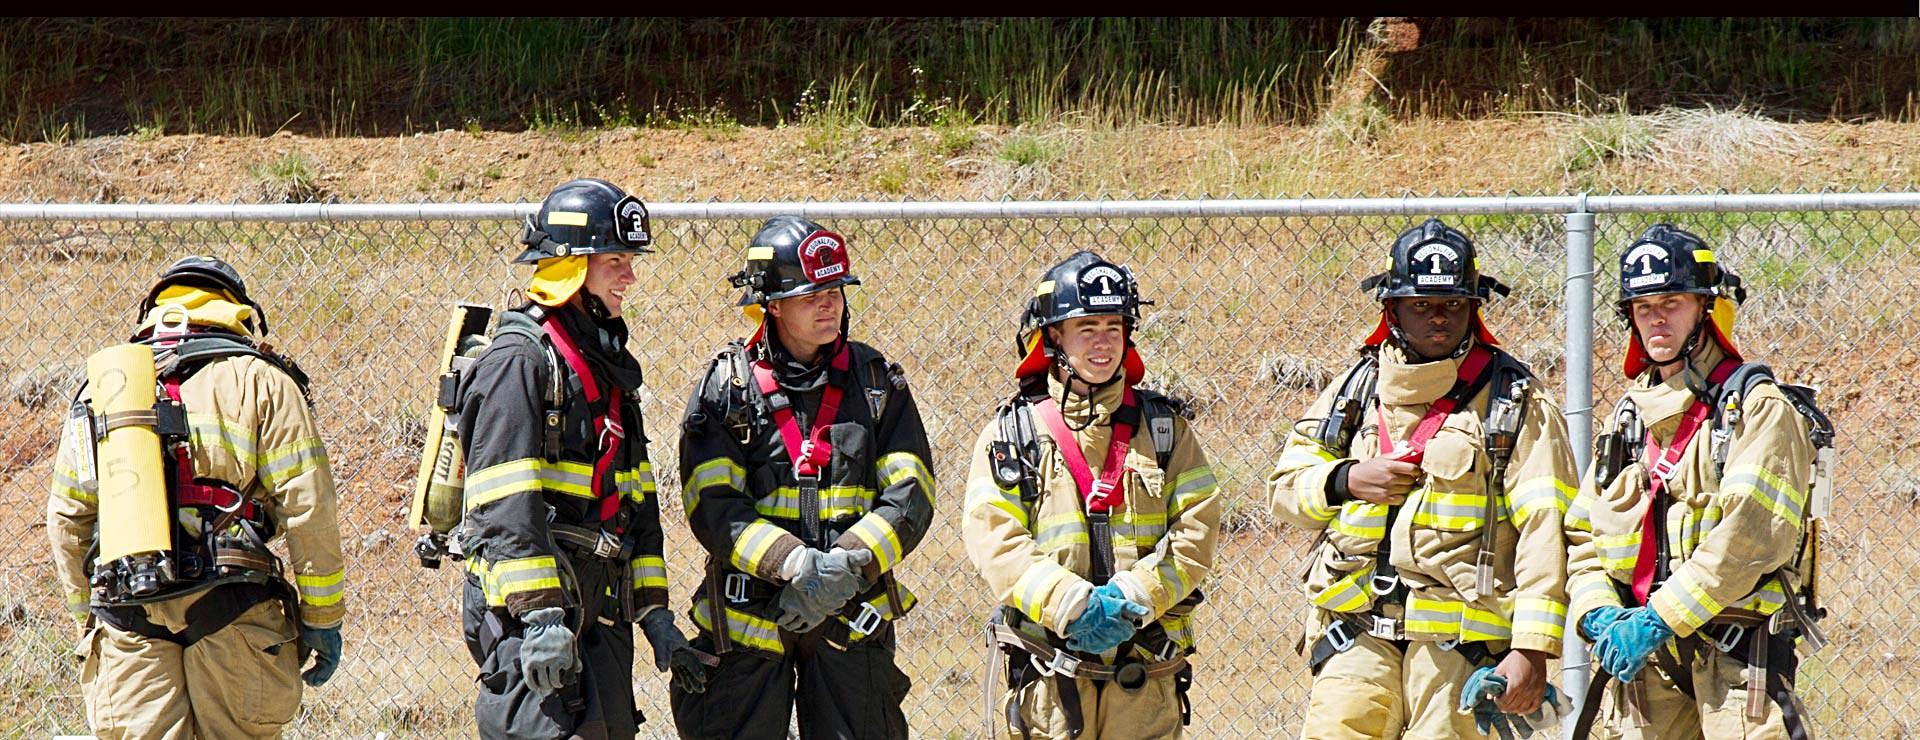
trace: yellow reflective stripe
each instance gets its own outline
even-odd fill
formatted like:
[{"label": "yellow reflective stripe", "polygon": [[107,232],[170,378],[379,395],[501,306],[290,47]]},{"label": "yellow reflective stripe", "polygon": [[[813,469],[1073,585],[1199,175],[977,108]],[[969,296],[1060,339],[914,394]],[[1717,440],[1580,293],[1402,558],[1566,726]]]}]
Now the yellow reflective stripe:
[{"label": "yellow reflective stripe", "polygon": [[1170,495],[1172,513],[1177,516],[1183,513],[1213,494],[1217,491],[1217,480],[1210,466],[1202,465],[1184,472],[1177,476],[1171,484],[1172,491]]},{"label": "yellow reflective stripe", "polygon": [[990,507],[998,509],[1010,517],[1023,528],[1030,528],[1029,514],[1021,504],[1017,489],[1001,488],[990,476],[970,482],[966,491],[963,506],[967,516],[973,516],[973,512],[979,507]]},{"label": "yellow reflective stripe", "polygon": [[311,470],[325,465],[327,460],[324,445],[320,438],[312,437],[275,448],[261,455],[256,464],[260,480],[271,486],[276,486]]},{"label": "yellow reflective stripe", "polygon": [[1721,493],[1748,493],[1765,508],[1789,523],[1797,525],[1802,521],[1806,500],[1805,494],[1794,488],[1788,481],[1757,465],[1739,465],[1730,468],[1721,485]]},{"label": "yellow reflective stripe", "polygon": [[1752,611],[1762,615],[1770,615],[1785,607],[1788,596],[1779,578],[1765,578],[1761,587],[1752,593],[1728,605],[1727,609],[1738,609]]},{"label": "yellow reflective stripe", "polygon": [[[1681,622],[1691,631],[1703,625],[1723,610],[1722,606],[1716,602],[1686,573],[1680,573],[1668,581],[1652,595],[1649,602],[1663,602],[1667,608],[1659,611],[1681,615]],[[1668,625],[1678,630],[1681,625]]]},{"label": "yellow reflective stripe", "polygon": [[1378,540],[1386,536],[1388,506],[1381,504],[1358,501],[1350,501],[1341,507],[1338,517],[1331,522],[1330,528],[1333,532],[1361,540]]},{"label": "yellow reflective stripe", "polygon": [[891,523],[877,513],[869,513],[854,524],[848,531],[853,534],[873,552],[875,563],[882,572],[887,571],[900,561],[904,553],[897,533]]},{"label": "yellow reflective stripe", "polygon": [[1364,609],[1368,604],[1367,584],[1375,570],[1371,564],[1339,579],[1320,593],[1313,596],[1311,601],[1320,608],[1336,612],[1352,612]]},{"label": "yellow reflective stripe", "polygon": [[1601,606],[1624,606],[1610,579],[1602,577],[1583,580],[1572,592],[1571,600],[1575,610],[1585,612]]},{"label": "yellow reflective stripe", "polygon": [[89,592],[84,590],[67,590],[65,594],[66,598],[66,607],[69,613],[77,618],[85,618],[90,612],[90,604],[91,598]]},{"label": "yellow reflective stripe", "polygon": [[[1275,473],[1282,474],[1337,461],[1338,457],[1324,449],[1317,441],[1296,432],[1290,432],[1282,455],[1276,464]],[[1302,487],[1295,490],[1298,506],[1304,515],[1315,521],[1328,523],[1335,517],[1337,509],[1322,504],[1320,492],[1309,487]]]},{"label": "yellow reflective stripe", "polygon": [[[858,516],[870,511],[876,492],[872,488],[855,485],[823,487],[818,493],[820,504],[820,519],[827,520],[848,516]],[[800,491],[797,487],[779,487],[766,496],[755,500],[755,509],[760,516],[795,520],[799,519]]]},{"label": "yellow reflective stripe", "polygon": [[644,503],[650,495],[657,495],[657,487],[651,463],[643,460],[636,468],[615,472],[615,480],[616,488],[622,496],[637,503]]},{"label": "yellow reflective stripe", "polygon": [[[1168,615],[1162,618],[1160,622],[1169,639],[1183,651],[1192,647],[1194,638],[1192,630],[1192,615]],[[1145,648],[1137,648],[1145,653]]]},{"label": "yellow reflective stripe", "polygon": [[910,452],[893,452],[880,457],[876,462],[881,488],[887,488],[909,478],[917,479],[921,487],[926,491],[930,501],[934,498],[933,478],[928,467],[920,457]]},{"label": "yellow reflective stripe", "polygon": [[1568,527],[1582,531],[1592,532],[1592,524],[1590,518],[1590,509],[1589,498],[1584,495],[1577,495],[1568,508],[1563,518],[1563,524]]},{"label": "yellow reflective stripe", "polygon": [[1160,583],[1175,600],[1183,599],[1192,589],[1194,585],[1192,577],[1179,559],[1167,555],[1155,568],[1155,574]]},{"label": "yellow reflective stripe", "polygon": [[1139,547],[1154,547],[1165,534],[1167,515],[1163,512],[1138,512],[1130,509],[1122,512],[1121,517],[1113,523],[1113,533],[1116,539]]},{"label": "yellow reflective stripe", "polygon": [[[784,649],[779,637],[778,625],[772,621],[730,608],[724,608],[727,632],[735,643],[777,654],[783,653]],[[696,601],[693,613],[694,622],[701,628],[711,632],[715,630],[711,602],[702,596]]]},{"label": "yellow reflective stripe", "polygon": [[667,587],[667,573],[664,558],[660,556],[642,556],[631,561],[634,577],[633,587],[637,589],[644,588],[659,588],[663,589]]},{"label": "yellow reflective stripe", "polygon": [[1052,561],[1037,561],[1028,567],[1017,580],[1013,588],[1014,607],[1036,622],[1045,622],[1043,611],[1047,599],[1061,582],[1073,576],[1072,572]]},{"label": "yellow reflective stripe", "polygon": [[301,602],[313,606],[330,606],[340,602],[344,594],[344,570],[328,574],[314,575],[296,575],[296,582]]},{"label": "yellow reflective stripe", "polygon": [[1517,632],[1549,636],[1557,640],[1562,638],[1568,610],[1566,605],[1555,600],[1547,598],[1522,596],[1515,599],[1513,631]]},{"label": "yellow reflective stripe", "polygon": [[762,519],[756,519],[747,524],[735,541],[735,546],[729,554],[729,559],[736,569],[750,574],[760,572],[761,560],[786,531]]},{"label": "yellow reflective stripe", "polygon": [[720,486],[730,490],[745,492],[745,470],[728,458],[722,457],[711,459],[696,465],[692,470],[683,488],[683,504],[685,512],[690,516],[697,507],[703,490],[710,487]]},{"label": "yellow reflective stripe", "polygon": [[1512,624],[1506,616],[1498,612],[1483,610],[1462,602],[1426,598],[1410,593],[1407,600],[1405,628],[1408,632],[1438,635],[1470,641],[1506,640],[1512,638]]},{"label": "yellow reflective stripe", "polygon": [[1425,489],[1415,494],[1420,498],[1414,507],[1412,524],[1419,526],[1457,530],[1474,529],[1483,525],[1487,500],[1486,494],[1447,492]]},{"label": "yellow reflective stripe", "polygon": [[216,447],[224,449],[238,461],[251,461],[255,459],[256,440],[254,431],[240,426],[216,414],[190,414],[188,418],[190,444],[199,447]]},{"label": "yellow reflective stripe", "polygon": [[598,498],[592,487],[593,465],[565,460],[555,462],[547,463],[541,469],[541,478],[544,489],[554,492],[584,498]]},{"label": "yellow reflective stripe", "polygon": [[1518,526],[1523,525],[1537,512],[1549,509],[1555,509],[1564,516],[1576,491],[1574,487],[1552,476],[1544,476],[1521,481],[1507,497],[1514,512],[1514,523]]},{"label": "yellow reflective stripe", "polygon": [[507,597],[545,588],[561,588],[561,570],[551,555],[535,555],[493,563],[482,563],[481,567],[486,570],[486,579],[482,579],[482,588],[488,592],[488,604],[507,604]]},{"label": "yellow reflective stripe", "polygon": [[1595,536],[1594,541],[1595,552],[1603,567],[1608,570],[1631,570],[1635,566],[1642,543],[1641,534],[1638,530],[1626,533]]},{"label": "yellow reflective stripe", "polygon": [[466,477],[463,498],[465,512],[471,512],[477,508],[514,494],[525,492],[538,492],[541,488],[541,473],[542,461],[537,458],[525,458],[489,466],[470,474]]},{"label": "yellow reflective stripe", "polygon": [[1081,544],[1089,544],[1090,541],[1082,515],[1077,510],[1043,517],[1033,528],[1033,535],[1037,545],[1044,550],[1053,551],[1064,545]]},{"label": "yellow reflective stripe", "polygon": [[79,480],[77,472],[56,465],[54,469],[52,491],[56,494],[78,501],[91,504],[97,503],[97,495]]},{"label": "yellow reflective stripe", "polygon": [[489,607],[504,607],[505,603],[498,593],[491,571],[484,560],[478,557],[468,557],[466,561],[466,571],[477,579],[480,583],[484,599]]}]

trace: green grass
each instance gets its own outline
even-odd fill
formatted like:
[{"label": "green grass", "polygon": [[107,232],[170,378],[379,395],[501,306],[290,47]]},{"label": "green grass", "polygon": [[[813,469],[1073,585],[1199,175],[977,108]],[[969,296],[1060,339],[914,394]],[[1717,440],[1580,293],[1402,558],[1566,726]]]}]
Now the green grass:
[{"label": "green grass", "polygon": [[[888,18],[872,19],[705,18],[167,19],[11,19],[0,27],[0,139],[61,141],[164,124],[165,132],[264,135],[283,129],[318,135],[390,135],[450,128],[506,130],[667,125],[706,118],[747,125],[775,125],[822,114],[870,125],[934,124],[953,111],[976,123],[1010,125],[1067,119],[1090,124],[1300,124],[1317,122],[1365,44],[1365,19]],[[1748,105],[1788,119],[1914,118],[1920,20],[1903,19],[1555,19],[1419,18],[1419,45],[1391,55],[1379,81],[1378,112],[1345,113],[1336,131],[1366,134],[1372,118],[1473,117],[1584,110],[1598,100],[1626,98],[1642,111],[1667,106]],[[837,108],[807,113],[807,91],[822,94]]]}]

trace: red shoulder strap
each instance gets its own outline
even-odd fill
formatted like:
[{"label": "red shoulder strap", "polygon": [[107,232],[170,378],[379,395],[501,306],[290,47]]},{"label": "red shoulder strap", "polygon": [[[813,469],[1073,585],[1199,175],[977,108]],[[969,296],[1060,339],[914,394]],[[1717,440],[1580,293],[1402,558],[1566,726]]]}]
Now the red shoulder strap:
[{"label": "red shoulder strap", "polygon": [[[599,516],[602,522],[611,520],[617,515],[621,500],[616,487],[607,485],[607,477],[625,434],[622,424],[620,399],[614,398],[606,404],[607,412],[593,415],[593,422],[599,454],[594,463],[591,481],[592,489],[599,499]],[[570,334],[548,315],[539,322],[544,332],[573,373],[581,379],[583,391],[590,408],[598,405],[603,396],[596,379]]]},{"label": "red shoulder strap", "polygon": [[[796,474],[803,476],[817,476],[825,469],[831,453],[830,427],[835,421],[845,390],[830,379],[823,392],[819,407],[809,430],[803,435],[789,403],[775,403],[772,414]],[[784,396],[770,364],[763,359],[753,362],[752,372],[760,393],[770,399]],[[832,360],[832,369],[843,372],[850,368],[850,348],[843,342]]]},{"label": "red shoulder strap", "polygon": [[[1490,364],[1494,356],[1492,351],[1483,345],[1476,344],[1460,364],[1455,384],[1448,394],[1432,402],[1408,441],[1411,454],[1400,459],[1418,464],[1423,457],[1425,448],[1443,424],[1446,417],[1468,399],[1460,398],[1468,388],[1473,386]],[[1389,454],[1395,451],[1396,444],[1392,442],[1384,413],[1377,414],[1379,448],[1382,454]]]},{"label": "red shoulder strap", "polygon": [[[1062,410],[1055,399],[1049,397],[1035,405],[1039,415],[1046,424],[1087,507],[1090,512],[1104,512],[1112,509],[1122,475],[1125,473],[1124,458],[1135,430],[1134,424],[1117,422],[1113,426],[1112,438],[1098,480],[1094,480],[1092,472],[1075,436],[1065,422]],[[1137,408],[1133,388],[1127,386],[1123,393],[1121,410]],[[1116,412],[1116,418],[1137,418],[1137,414]]]}]

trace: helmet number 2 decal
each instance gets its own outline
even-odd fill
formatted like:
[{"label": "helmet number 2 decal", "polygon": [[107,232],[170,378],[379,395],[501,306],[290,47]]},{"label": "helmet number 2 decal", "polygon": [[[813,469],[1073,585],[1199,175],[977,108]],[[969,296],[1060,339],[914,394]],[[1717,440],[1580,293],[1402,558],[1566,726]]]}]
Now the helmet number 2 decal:
[{"label": "helmet number 2 decal", "polygon": [[848,262],[844,242],[840,236],[831,232],[816,231],[806,237],[802,242],[799,255],[803,271],[810,282],[819,283],[846,275],[848,271]]}]

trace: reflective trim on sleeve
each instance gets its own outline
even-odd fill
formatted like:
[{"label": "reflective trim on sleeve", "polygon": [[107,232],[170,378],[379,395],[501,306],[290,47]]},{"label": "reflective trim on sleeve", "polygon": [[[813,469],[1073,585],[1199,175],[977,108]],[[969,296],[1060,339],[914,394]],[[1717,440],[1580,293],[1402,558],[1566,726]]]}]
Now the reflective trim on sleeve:
[{"label": "reflective trim on sleeve", "polygon": [[875,462],[881,487],[887,488],[909,478],[917,479],[931,501],[934,496],[934,479],[924,461],[917,454],[902,451],[884,454]]},{"label": "reflective trim on sleeve", "polygon": [[1049,560],[1033,562],[1017,580],[1013,588],[1014,607],[1036,622],[1046,623],[1043,610],[1058,584],[1073,576],[1072,572],[1055,562]]},{"label": "reflective trim on sleeve", "polygon": [[761,561],[781,537],[787,534],[785,530],[762,519],[756,519],[747,524],[735,540],[735,546],[729,554],[729,561],[737,569],[749,574],[762,572]]},{"label": "reflective trim on sleeve", "polygon": [[644,503],[648,497],[657,495],[657,486],[651,461],[642,461],[637,467],[624,471],[616,471],[615,476],[616,488],[622,496],[636,503]]},{"label": "reflective trim on sleeve", "polygon": [[[1649,605],[1659,602],[1668,608],[1659,611],[1679,615],[1688,632],[1696,630],[1722,611],[1723,607],[1712,599],[1687,573],[1682,572],[1670,579],[1649,598]],[[1668,625],[1678,632],[1681,625]]]},{"label": "reflective trim on sleeve", "polygon": [[280,485],[310,471],[327,466],[327,457],[324,445],[320,438],[312,437],[275,448],[262,454],[256,464],[260,480],[271,487]]},{"label": "reflective trim on sleeve", "polygon": [[1329,611],[1347,613],[1365,610],[1369,604],[1368,583],[1374,572],[1374,565],[1370,564],[1340,578],[1319,593],[1312,596],[1311,601],[1316,606]]},{"label": "reflective trim on sleeve", "polygon": [[668,584],[667,573],[664,558],[660,556],[642,556],[632,560],[631,565],[633,572],[633,589],[652,588],[666,589]]},{"label": "reflective trim on sleeve", "polygon": [[1636,565],[1642,538],[1639,530],[1618,534],[1596,535],[1594,539],[1595,553],[1605,570],[1631,572]]},{"label": "reflective trim on sleeve", "polygon": [[1548,636],[1556,640],[1563,639],[1568,606],[1553,599],[1523,596],[1516,599],[1515,604],[1512,630],[1516,632]]},{"label": "reflective trim on sleeve", "polygon": [[890,570],[903,558],[903,549],[894,527],[878,513],[868,513],[854,524],[848,531],[853,534],[873,552],[875,565],[883,572]]},{"label": "reflective trim on sleeve", "polygon": [[1331,521],[1330,526],[1332,532],[1359,540],[1371,540],[1376,541],[1386,536],[1388,506],[1381,504],[1358,501],[1353,501],[1342,505],[1338,516]]},{"label": "reflective trim on sleeve", "polygon": [[683,488],[683,504],[685,512],[691,515],[697,507],[704,489],[717,486],[740,492],[745,492],[745,470],[726,456],[710,459],[695,466],[692,470]]},{"label": "reflective trim on sleeve", "polygon": [[1033,527],[1033,535],[1037,546],[1044,551],[1052,552],[1073,545],[1085,545],[1091,543],[1083,516],[1076,510],[1044,517]]},{"label": "reflective trim on sleeve", "polygon": [[242,427],[215,414],[198,414],[188,413],[189,443],[197,447],[225,449],[236,461],[254,462],[256,457],[256,438],[253,430]]},{"label": "reflective trim on sleeve", "polygon": [[1730,467],[1721,485],[1721,492],[1727,494],[1746,493],[1752,496],[1760,505],[1789,523],[1798,526],[1802,521],[1806,499],[1805,494],[1796,489],[1785,479],[1757,465],[1739,465]]},{"label": "reflective trim on sleeve", "polygon": [[517,594],[547,589],[560,589],[561,585],[556,561],[553,556],[536,556],[493,563],[488,566],[488,577],[483,585],[490,585],[489,603],[495,603],[496,594],[500,604],[504,605],[506,598]]},{"label": "reflective trim on sleeve", "polygon": [[344,570],[320,575],[296,575],[296,581],[301,603],[312,606],[330,606],[340,602],[344,594]]},{"label": "reflective trim on sleeve", "polygon": [[52,492],[63,497],[89,504],[97,504],[97,496],[90,486],[85,485],[79,480],[75,471],[69,470],[56,465],[54,469]]},{"label": "reflective trim on sleeve", "polygon": [[1557,510],[1564,517],[1576,492],[1575,488],[1552,476],[1542,476],[1523,481],[1513,488],[1507,497],[1514,512],[1514,524],[1522,527],[1535,513],[1550,509]]},{"label": "reflective trim on sleeve", "polygon": [[1021,502],[1017,489],[1001,488],[991,477],[973,480],[966,490],[963,507],[970,517],[978,507],[989,507],[997,509],[1009,516],[1023,528],[1030,528],[1029,514]]},{"label": "reflective trim on sleeve", "polygon": [[1202,465],[1184,472],[1177,476],[1171,484],[1170,507],[1172,514],[1177,517],[1214,494],[1217,490],[1217,480],[1210,466]]},{"label": "reflective trim on sleeve", "polygon": [[1624,606],[1610,578],[1602,577],[1586,579],[1572,589],[1571,599],[1574,610],[1584,613],[1600,606]]},{"label": "reflective trim on sleeve", "polygon": [[490,466],[471,473],[466,477],[463,497],[465,511],[469,513],[480,507],[514,494],[540,491],[542,487],[542,460],[538,458],[524,458]]}]

